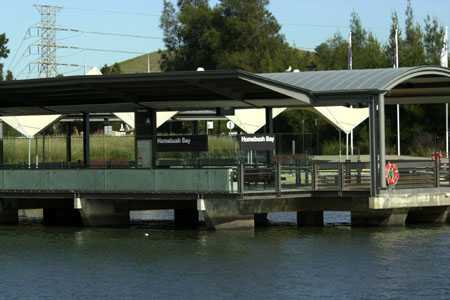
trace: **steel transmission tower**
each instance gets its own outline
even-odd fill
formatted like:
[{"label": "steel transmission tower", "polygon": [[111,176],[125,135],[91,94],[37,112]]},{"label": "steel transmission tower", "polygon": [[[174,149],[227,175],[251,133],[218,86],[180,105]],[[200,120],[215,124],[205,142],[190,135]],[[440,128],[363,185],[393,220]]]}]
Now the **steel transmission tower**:
[{"label": "steel transmission tower", "polygon": [[56,52],[57,48],[56,41],[56,14],[63,8],[58,6],[42,5],[34,5],[40,14],[41,18],[39,29],[40,42],[38,46],[39,50],[40,59],[38,63],[38,67],[39,77],[43,78],[56,77],[58,74],[57,69]]}]

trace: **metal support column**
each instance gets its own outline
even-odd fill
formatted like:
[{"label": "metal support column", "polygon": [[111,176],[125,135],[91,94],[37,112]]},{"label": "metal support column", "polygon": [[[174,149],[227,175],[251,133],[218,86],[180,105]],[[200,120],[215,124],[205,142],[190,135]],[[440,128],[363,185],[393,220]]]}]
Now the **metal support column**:
[{"label": "metal support column", "polygon": [[90,161],[90,115],[89,113],[83,113],[83,159],[84,165],[85,167],[89,167]]},{"label": "metal support column", "polygon": [[198,121],[192,121],[192,135],[197,136],[195,135],[199,135],[199,128],[198,124],[199,125]]},{"label": "metal support column", "polygon": [[372,196],[376,195],[377,191],[377,180],[378,182],[377,173],[377,146],[376,123],[376,106],[375,99],[371,99],[369,106],[369,145],[370,163],[371,187],[370,191]]},{"label": "metal support column", "polygon": [[4,130],[3,121],[0,121],[0,165],[3,165],[4,163],[4,140],[3,142],[4,136]]},{"label": "metal support column", "polygon": [[68,122],[66,128],[66,160],[69,164],[72,160],[72,123]]},{"label": "metal support column", "polygon": [[273,134],[274,130],[273,121],[273,109],[269,107],[266,107],[265,110],[265,118],[266,124],[265,129],[265,133],[269,134]]},{"label": "metal support column", "polygon": [[149,113],[151,120],[150,128],[151,132],[150,131],[152,142],[152,154],[151,152],[152,157],[151,159],[152,165],[151,163],[151,168],[156,168],[157,152],[157,114],[156,110],[150,110]]},{"label": "metal support column", "polygon": [[386,158],[385,135],[385,103],[384,94],[380,94],[378,98],[378,119],[379,127],[378,125],[379,145],[379,169],[378,173],[379,179],[379,188],[383,189],[387,188],[386,183],[384,171],[384,168],[386,164]]},{"label": "metal support column", "polygon": [[[274,133],[273,118],[273,109],[269,107],[266,107],[265,110],[265,122],[266,120],[265,129],[265,133],[270,135]],[[273,162],[273,155],[274,155],[276,150],[273,151],[274,152],[267,152],[267,163],[270,164]],[[276,149],[276,145],[275,144],[275,149]]]}]

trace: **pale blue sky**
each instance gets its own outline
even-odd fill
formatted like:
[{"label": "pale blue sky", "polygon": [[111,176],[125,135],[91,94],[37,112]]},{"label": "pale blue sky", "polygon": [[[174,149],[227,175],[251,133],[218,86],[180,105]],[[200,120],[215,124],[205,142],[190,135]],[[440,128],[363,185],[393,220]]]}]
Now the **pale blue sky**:
[{"label": "pale blue sky", "polygon": [[[37,3],[63,6],[64,8],[58,15],[58,26],[71,27],[89,31],[123,33],[156,37],[156,39],[140,39],[82,34],[58,33],[58,43],[73,46],[141,52],[155,51],[163,47],[161,30],[159,28],[159,17],[162,7],[162,0],[51,0],[44,2],[29,0],[3,1],[0,22],[0,32],[6,32],[10,40],[11,56],[6,62],[6,67],[13,68],[14,73],[19,74],[23,78],[28,75],[27,64],[36,60],[36,56],[26,54],[26,47],[38,40],[32,37],[23,41],[22,46],[15,56],[14,52],[19,46],[27,29],[39,22],[39,16],[33,5]],[[383,42],[388,34],[391,12],[398,11],[402,20],[407,0],[271,0],[270,9],[282,25],[282,31],[290,43],[302,48],[313,48],[337,31],[347,35],[349,15],[355,10],[361,17],[364,25],[375,33]],[[133,54],[86,52],[70,50],[60,50],[58,54],[60,62],[94,66],[98,66],[133,57]],[[422,22],[427,14],[435,16],[445,25],[450,24],[450,0],[412,0],[417,20]],[[82,70],[71,68],[62,68],[61,72],[68,74],[79,74]]]}]

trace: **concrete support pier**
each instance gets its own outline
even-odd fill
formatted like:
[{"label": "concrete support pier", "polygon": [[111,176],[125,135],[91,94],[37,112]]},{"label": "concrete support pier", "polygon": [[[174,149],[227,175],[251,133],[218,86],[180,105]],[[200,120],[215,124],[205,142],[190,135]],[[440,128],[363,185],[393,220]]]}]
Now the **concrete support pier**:
[{"label": "concrete support pier", "polygon": [[324,226],[324,222],[323,211],[301,211],[297,212],[297,225],[303,227],[320,227]]},{"label": "concrete support pier", "polygon": [[99,200],[81,199],[81,217],[83,225],[87,226],[100,227],[124,227],[129,226],[130,222],[129,210],[124,207],[122,208],[113,201],[109,200]]},{"label": "concrete support pier", "polygon": [[358,211],[351,211],[351,222],[352,226],[405,226],[406,220],[408,213],[408,209],[390,209],[388,210],[380,210]]},{"label": "concrete support pier", "polygon": [[240,200],[222,199],[204,199],[205,206],[204,215],[205,222],[208,228],[213,230],[232,229],[253,229],[255,226],[254,213],[243,213],[240,208]]},{"label": "concrete support pier", "polygon": [[444,206],[445,207],[434,207],[412,208],[410,209],[406,220],[406,224],[443,224],[447,222],[448,214],[448,207]]},{"label": "concrete support pier", "polygon": [[43,208],[43,224],[51,226],[78,226],[82,225],[80,211],[72,208]]},{"label": "concrete support pier", "polygon": [[270,222],[268,218],[268,213],[258,213],[254,214],[254,223],[255,227],[262,227],[269,226],[270,224]]},{"label": "concrete support pier", "polygon": [[181,228],[194,228],[198,227],[199,223],[199,213],[197,209],[195,208],[191,208],[193,209],[175,209],[174,212],[174,216],[175,226]]},{"label": "concrete support pier", "polygon": [[17,225],[19,220],[18,217],[18,210],[16,209],[2,209],[0,206],[0,225]]}]

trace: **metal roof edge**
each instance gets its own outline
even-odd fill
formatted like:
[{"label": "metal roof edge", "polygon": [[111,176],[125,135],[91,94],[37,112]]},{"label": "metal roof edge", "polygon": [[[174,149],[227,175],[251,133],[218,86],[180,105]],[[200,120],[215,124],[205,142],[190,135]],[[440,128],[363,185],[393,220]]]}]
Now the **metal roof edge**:
[{"label": "metal roof edge", "polygon": [[310,96],[314,95],[312,91],[308,89],[302,88],[289,84],[287,84],[277,80],[267,78],[255,73],[253,73],[241,70],[237,70],[241,77],[242,76],[246,76],[247,78],[259,81],[263,83],[276,85],[277,86],[281,88],[284,88],[298,92],[303,93],[309,96]]},{"label": "metal roof edge", "polygon": [[450,70],[447,68],[436,66],[423,65],[419,66],[404,68],[405,72],[391,80],[383,87],[386,92],[392,90],[396,86],[403,82],[415,77],[427,75],[434,75],[445,76],[450,78]]}]

